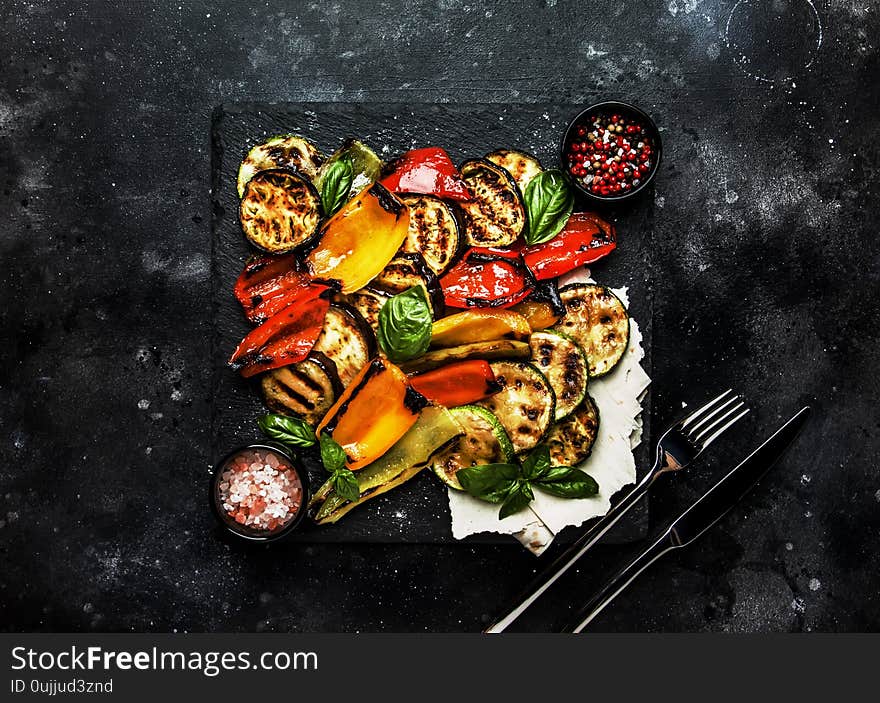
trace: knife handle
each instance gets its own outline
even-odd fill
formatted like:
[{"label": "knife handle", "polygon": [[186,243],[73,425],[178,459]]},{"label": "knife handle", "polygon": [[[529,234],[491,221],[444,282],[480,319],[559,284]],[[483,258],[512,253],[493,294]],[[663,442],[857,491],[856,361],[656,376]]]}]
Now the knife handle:
[{"label": "knife handle", "polygon": [[519,595],[494,622],[485,629],[483,633],[501,633],[515,621],[622,518],[646,493],[658,475],[659,459],[654,467],[624,498],[619,501],[603,516],[579,538],[554,559]]},{"label": "knife handle", "polygon": [[572,633],[579,633],[620,593],[639,575],[659,558],[676,547],[671,538],[670,532],[667,530],[655,541],[619,571],[596,592],[594,596],[583,605],[572,619],[562,628],[561,632]]}]

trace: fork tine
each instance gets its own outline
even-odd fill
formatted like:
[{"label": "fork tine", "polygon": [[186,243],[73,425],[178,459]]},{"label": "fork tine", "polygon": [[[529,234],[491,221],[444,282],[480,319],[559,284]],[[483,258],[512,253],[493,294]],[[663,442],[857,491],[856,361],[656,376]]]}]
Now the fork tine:
[{"label": "fork tine", "polygon": [[715,418],[731,405],[742,399],[738,394],[731,397],[724,403],[712,410],[709,414],[702,418],[694,425],[689,429],[688,434],[694,436],[698,431],[702,432],[706,429],[718,423],[712,418]]},{"label": "fork tine", "polygon": [[732,389],[728,389],[716,398],[690,414],[681,424],[681,428],[685,429],[688,425],[694,421],[718,402],[732,392]]},{"label": "fork tine", "polygon": [[711,443],[732,426],[750,412],[750,408],[745,408],[744,410],[706,439],[702,444],[702,449],[708,447]]},{"label": "fork tine", "polygon": [[715,419],[708,425],[704,427],[697,432],[696,430],[692,431],[690,437],[693,442],[699,444],[700,440],[708,435],[738,411],[746,405],[742,400],[728,410],[721,416]]}]

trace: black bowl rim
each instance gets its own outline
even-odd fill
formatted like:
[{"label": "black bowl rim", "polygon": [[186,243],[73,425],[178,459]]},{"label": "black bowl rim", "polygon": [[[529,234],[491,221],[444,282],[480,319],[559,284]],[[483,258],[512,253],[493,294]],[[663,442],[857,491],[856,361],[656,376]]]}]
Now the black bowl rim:
[{"label": "black bowl rim", "polygon": [[[284,447],[270,442],[257,442],[239,446],[225,454],[214,466],[211,473],[209,484],[209,502],[215,517],[222,527],[228,532],[236,537],[251,543],[266,543],[279,541],[291,534],[302,521],[307,512],[307,504],[310,496],[309,492],[308,475],[299,461]],[[244,451],[256,449],[270,450],[284,458],[293,467],[300,479],[303,491],[302,500],[298,512],[288,525],[277,532],[265,535],[259,535],[245,532],[228,519],[218,502],[217,493],[217,484],[223,468],[235,455]]]},{"label": "black bowl rim", "polygon": [[656,159],[650,173],[638,187],[622,195],[610,196],[597,195],[587,190],[574,179],[570,179],[575,188],[587,198],[596,202],[607,203],[614,203],[629,199],[641,192],[652,182],[661,164],[663,148],[661,135],[654,120],[642,109],[632,104],[617,100],[605,100],[588,106],[577,114],[568,124],[561,139],[559,157],[563,171],[568,175],[565,159],[565,147],[572,129],[589,113],[601,108],[617,108],[633,112],[643,120],[656,140]]}]

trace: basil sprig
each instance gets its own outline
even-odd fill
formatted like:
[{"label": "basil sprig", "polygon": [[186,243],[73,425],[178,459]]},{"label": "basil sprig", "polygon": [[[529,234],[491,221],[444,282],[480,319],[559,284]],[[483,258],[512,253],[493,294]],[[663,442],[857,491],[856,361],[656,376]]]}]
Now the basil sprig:
[{"label": "basil sprig", "polygon": [[[352,502],[357,501],[361,495],[357,479],[352,471],[346,467],[347,458],[344,449],[328,434],[322,434],[319,443],[322,462],[326,471],[331,474],[330,479],[333,489],[342,497]],[[272,413],[259,417],[258,425],[267,436],[288,446],[301,448],[314,446],[318,440],[312,427],[300,419]]]},{"label": "basil sprig", "polygon": [[424,354],[430,344],[432,329],[432,315],[430,306],[423,286],[417,285],[387,300],[379,312],[377,339],[380,347],[389,360],[395,363],[400,363]]},{"label": "basil sprig", "polygon": [[526,508],[534,498],[533,488],[564,498],[584,498],[594,496],[598,491],[598,485],[593,478],[581,470],[566,466],[551,467],[549,449],[546,445],[540,445],[519,465],[506,463],[490,464],[464,468],[455,473],[465,491],[477,498],[492,503],[501,503],[498,519],[503,519]]},{"label": "basil sprig", "polygon": [[557,169],[551,169],[540,173],[529,181],[524,193],[524,200],[528,216],[528,229],[525,236],[526,242],[530,245],[546,242],[556,236],[563,228],[571,215],[574,205],[574,194],[564,173]]},{"label": "basil sprig", "polygon": [[321,186],[321,200],[325,216],[329,217],[337,212],[347,199],[352,185],[354,175],[351,163],[348,157],[344,156],[330,164],[322,179]]}]

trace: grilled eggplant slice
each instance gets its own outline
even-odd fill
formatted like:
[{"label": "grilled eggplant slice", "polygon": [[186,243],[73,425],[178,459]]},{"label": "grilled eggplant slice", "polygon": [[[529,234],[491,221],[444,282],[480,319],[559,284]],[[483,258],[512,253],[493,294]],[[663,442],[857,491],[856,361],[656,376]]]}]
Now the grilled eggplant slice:
[{"label": "grilled eggplant slice", "polygon": [[502,390],[477,404],[493,413],[505,428],[511,440],[514,450],[518,454],[528,451],[537,445],[545,435],[552,424],[555,413],[555,395],[552,387],[544,375],[532,364],[522,362],[501,361],[490,364],[498,382],[502,386]]},{"label": "grilled eggplant slice", "polygon": [[569,415],[582,401],[586,395],[589,377],[588,363],[584,354],[578,345],[570,338],[557,331],[534,332],[529,340],[532,354],[531,362],[542,372],[553,387],[556,399],[555,420],[557,421]]},{"label": "grilled eggplant slice", "polygon": [[588,394],[581,404],[567,417],[553,426],[547,435],[546,443],[550,451],[551,465],[556,466],[576,466],[586,460],[589,456],[599,430],[599,413],[597,405]]},{"label": "grilled eggplant slice", "polygon": [[408,235],[401,248],[401,252],[421,254],[429,268],[438,276],[442,275],[449,267],[462,247],[464,240],[452,205],[434,196],[426,195],[405,195],[400,198],[410,208],[410,218]]},{"label": "grilled eggplant slice", "polygon": [[250,149],[239,167],[237,186],[239,198],[243,197],[247,183],[260,171],[282,169],[298,172],[310,180],[314,179],[323,161],[323,157],[315,146],[305,139],[297,135],[286,134],[274,136]]},{"label": "grilled eggplant slice", "polygon": [[398,253],[380,273],[371,281],[370,286],[386,292],[391,296],[401,293],[416,285],[421,285],[426,289],[428,299],[431,305],[434,319],[441,318],[445,311],[445,305],[443,292],[436,274],[428,267],[422,255],[418,253]]},{"label": "grilled eggplant slice", "polygon": [[378,330],[379,311],[391,296],[387,293],[369,286],[357,291],[347,294],[337,294],[335,300],[347,304],[357,311],[372,330],[375,336]]},{"label": "grilled eggplant slice", "polygon": [[496,416],[484,407],[468,405],[451,409],[450,413],[461,426],[464,433],[434,457],[432,468],[436,475],[445,483],[453,489],[462,490],[462,486],[456,476],[459,469],[480,465],[509,462],[515,458],[512,444],[506,431]]},{"label": "grilled eggplant slice", "polygon": [[520,191],[512,177],[506,170],[485,159],[473,159],[463,163],[460,168],[462,176],[474,195],[473,199],[460,204],[467,243],[472,246],[483,247],[498,247],[511,245],[525,231],[527,223],[526,211]]},{"label": "grilled eggplant slice", "polygon": [[554,328],[570,337],[579,344],[588,359],[590,376],[594,378],[608,373],[622,357],[629,344],[629,316],[623,303],[607,288],[598,284],[578,283],[560,289],[560,295],[567,311]]},{"label": "grilled eggplant slice", "polygon": [[487,160],[505,169],[512,177],[519,188],[520,192],[524,193],[529,181],[544,170],[537,158],[527,153],[505,149],[498,149],[486,155]]},{"label": "grilled eggplant slice", "polygon": [[266,405],[272,412],[299,417],[312,426],[317,424],[343,391],[334,362],[320,352],[314,352],[305,360],[295,364],[271,370],[261,377],[261,388]]},{"label": "grilled eggplant slice", "polygon": [[375,354],[375,339],[369,326],[355,309],[347,305],[337,303],[330,306],[325,318],[324,327],[312,350],[325,354],[334,364],[343,387],[347,387],[358,373]]},{"label": "grilled eggplant slice", "polygon": [[321,215],[320,197],[312,184],[302,176],[290,171],[276,169],[263,171],[254,176],[246,185],[240,204],[239,216],[242,228],[248,240],[255,246],[272,254],[286,253],[306,243],[316,235]]},{"label": "grilled eggplant slice", "polygon": [[450,363],[472,359],[483,359],[487,360],[498,359],[529,358],[530,352],[529,345],[524,342],[512,340],[495,340],[486,342],[479,342],[448,348],[433,350],[428,352],[421,356],[400,365],[403,370],[409,374],[424,372]]}]

